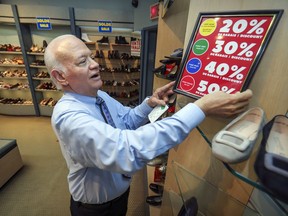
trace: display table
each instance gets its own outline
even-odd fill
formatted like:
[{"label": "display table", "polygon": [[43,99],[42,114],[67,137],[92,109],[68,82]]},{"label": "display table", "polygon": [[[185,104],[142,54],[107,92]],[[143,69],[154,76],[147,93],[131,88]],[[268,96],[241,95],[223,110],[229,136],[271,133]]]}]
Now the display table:
[{"label": "display table", "polygon": [[12,139],[0,139],[0,188],[20,169],[23,165],[22,159],[18,148],[16,140]]}]

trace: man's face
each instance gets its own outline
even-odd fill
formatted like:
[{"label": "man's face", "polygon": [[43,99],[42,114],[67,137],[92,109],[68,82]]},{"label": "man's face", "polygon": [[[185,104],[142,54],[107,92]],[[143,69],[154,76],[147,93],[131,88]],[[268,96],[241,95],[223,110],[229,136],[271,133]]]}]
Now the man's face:
[{"label": "man's face", "polygon": [[97,94],[97,92],[102,85],[102,82],[99,71],[99,64],[94,61],[91,57],[91,52],[84,43],[80,40],[76,38],[69,39],[64,45],[58,48],[61,52],[60,57],[63,61],[62,60],[63,64],[66,68],[65,78],[68,84],[67,86],[63,87],[63,90],[71,91],[83,95],[95,97]]}]

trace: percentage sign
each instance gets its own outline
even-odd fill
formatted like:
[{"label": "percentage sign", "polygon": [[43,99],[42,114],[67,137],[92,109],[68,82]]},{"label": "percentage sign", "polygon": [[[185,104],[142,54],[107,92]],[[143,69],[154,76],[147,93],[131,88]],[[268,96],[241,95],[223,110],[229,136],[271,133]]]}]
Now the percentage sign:
[{"label": "percentage sign", "polygon": [[239,54],[238,52],[238,56],[242,56],[244,53],[246,57],[251,57],[253,55],[253,51],[249,50],[252,48],[256,45],[256,43],[252,43],[248,46],[249,45],[245,42],[244,42],[240,44],[240,48],[243,49]]},{"label": "percentage sign", "polygon": [[268,20],[262,20],[259,22],[255,19],[251,21],[250,21],[249,25],[254,27],[252,28],[246,33],[250,34],[254,32],[254,30],[256,34],[262,34],[264,32],[264,28],[260,27]]},{"label": "percentage sign", "polygon": [[230,78],[234,78],[236,75],[236,79],[241,80],[243,79],[244,75],[240,73],[242,72],[242,71],[246,69],[246,67],[244,67],[238,68],[238,67],[237,65],[233,65],[231,68],[232,72],[233,71],[235,72],[233,73],[228,77]]},{"label": "percentage sign", "polygon": [[227,86],[223,86],[222,88],[221,86],[221,91],[223,91],[229,94],[233,92],[234,90],[235,92],[235,88],[233,88],[229,89]]}]

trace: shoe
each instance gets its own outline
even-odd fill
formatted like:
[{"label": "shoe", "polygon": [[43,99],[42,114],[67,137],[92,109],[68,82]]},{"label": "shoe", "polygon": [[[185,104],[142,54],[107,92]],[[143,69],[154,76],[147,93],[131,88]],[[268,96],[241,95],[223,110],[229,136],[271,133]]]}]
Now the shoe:
[{"label": "shoe", "polygon": [[160,155],[149,161],[147,163],[148,166],[157,166],[162,165],[167,163],[168,157],[168,153],[166,154],[167,153]]},{"label": "shoe", "polygon": [[133,41],[137,41],[137,38],[133,37],[132,36],[130,40]]},{"label": "shoe", "polygon": [[41,47],[46,48],[48,45],[46,40],[45,40],[43,40],[43,46]]},{"label": "shoe", "polygon": [[276,115],[273,119],[266,124],[263,129],[263,137],[261,142],[259,151],[256,158],[254,166],[255,171],[261,183],[278,199],[288,203],[288,189],[287,185],[288,179],[288,117],[284,115]]},{"label": "shoe", "polygon": [[153,70],[153,73],[155,73],[159,74],[164,75],[164,74],[166,71],[166,65],[162,65],[158,67]]},{"label": "shoe", "polygon": [[174,94],[169,97],[168,106],[169,107],[167,111],[167,115],[170,116],[174,114],[176,110],[176,102],[177,94],[174,93]]},{"label": "shoe", "polygon": [[175,74],[178,68],[178,66],[174,63],[172,64],[166,64],[166,70],[164,74],[164,75]]},{"label": "shoe", "polygon": [[183,55],[183,49],[182,48],[177,48],[179,49],[175,49],[173,52],[170,56],[170,57],[177,58],[184,56]]},{"label": "shoe", "polygon": [[164,188],[163,186],[158,184],[152,183],[150,183],[149,186],[150,189],[155,193],[159,194],[163,194]]},{"label": "shoe", "polygon": [[149,205],[158,206],[162,204],[162,195],[157,195],[153,196],[148,196],[146,199],[146,201]]},{"label": "shoe", "polygon": [[100,50],[99,58],[104,58],[104,54],[103,50]]},{"label": "shoe", "polygon": [[97,39],[97,43],[99,43],[103,45],[108,45],[109,43],[108,35],[107,37],[103,36],[102,39],[98,40]]},{"label": "shoe", "polygon": [[119,36],[118,43],[119,44],[130,44],[126,41],[125,37],[121,36]]},{"label": "shoe", "polygon": [[177,216],[196,216],[198,211],[198,206],[197,199],[194,197],[192,197],[185,201],[185,202],[182,206]]},{"label": "shoe", "polygon": [[165,58],[167,59],[161,59],[159,62],[163,64],[170,64],[177,63],[177,64],[181,62],[177,59]]},{"label": "shoe", "polygon": [[235,119],[230,123],[223,129],[215,135],[212,141],[212,152],[215,157],[224,162],[232,164],[237,163],[244,161],[248,159],[251,153],[257,139],[259,132],[261,131],[264,124],[264,111],[260,108],[256,107],[250,109]]},{"label": "shoe", "polygon": [[175,105],[177,97],[177,94],[175,93],[170,96],[169,97],[168,106],[172,106]]},{"label": "shoe", "polygon": [[87,34],[88,33],[82,33],[81,35],[81,39],[85,42],[92,42],[89,38]]}]

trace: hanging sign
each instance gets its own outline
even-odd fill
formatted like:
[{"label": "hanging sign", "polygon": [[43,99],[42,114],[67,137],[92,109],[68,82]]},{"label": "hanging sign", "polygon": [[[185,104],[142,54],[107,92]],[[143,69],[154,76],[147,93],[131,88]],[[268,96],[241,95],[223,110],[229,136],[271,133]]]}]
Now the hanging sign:
[{"label": "hanging sign", "polygon": [[224,91],[231,94],[247,89],[250,82],[277,25],[284,10],[266,10],[264,11],[225,12],[215,13],[200,13],[197,20],[185,54],[183,58],[178,76],[174,87],[174,91],[181,94],[197,99],[207,94],[217,91]]},{"label": "hanging sign", "polygon": [[112,32],[112,21],[98,21],[98,28],[99,32],[103,32],[107,33],[108,32]]},{"label": "hanging sign", "polygon": [[52,30],[52,25],[50,21],[50,18],[48,17],[36,17],[37,29],[40,30]]}]

